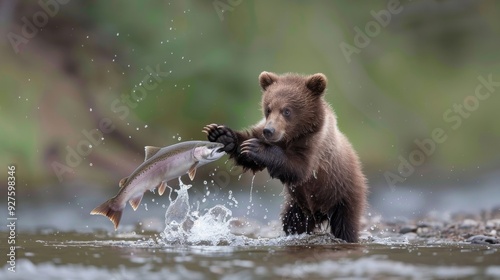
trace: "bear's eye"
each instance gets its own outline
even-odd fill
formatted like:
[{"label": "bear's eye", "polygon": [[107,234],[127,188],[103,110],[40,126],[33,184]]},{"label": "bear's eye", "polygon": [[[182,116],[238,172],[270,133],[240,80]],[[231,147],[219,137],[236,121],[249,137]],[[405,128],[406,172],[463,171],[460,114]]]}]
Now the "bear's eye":
[{"label": "bear's eye", "polygon": [[291,112],[288,108],[284,108],[282,112],[283,116],[287,117],[290,116]]}]

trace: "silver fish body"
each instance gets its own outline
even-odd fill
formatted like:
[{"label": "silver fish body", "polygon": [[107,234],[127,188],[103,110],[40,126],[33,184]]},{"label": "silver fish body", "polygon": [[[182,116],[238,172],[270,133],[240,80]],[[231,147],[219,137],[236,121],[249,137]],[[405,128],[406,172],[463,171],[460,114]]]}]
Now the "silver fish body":
[{"label": "silver fish body", "polygon": [[146,190],[153,190],[158,187],[158,193],[162,196],[167,186],[167,181],[181,176],[187,173],[192,181],[194,179],[196,168],[200,166],[216,160],[226,154],[221,150],[223,144],[205,141],[188,141],[161,148],[149,146],[145,147],[145,161],[129,176],[121,180],[119,184],[121,188],[117,195],[91,211],[92,216],[97,214],[106,216],[113,222],[116,231],[121,218],[122,212],[128,201],[135,211],[138,207]]}]

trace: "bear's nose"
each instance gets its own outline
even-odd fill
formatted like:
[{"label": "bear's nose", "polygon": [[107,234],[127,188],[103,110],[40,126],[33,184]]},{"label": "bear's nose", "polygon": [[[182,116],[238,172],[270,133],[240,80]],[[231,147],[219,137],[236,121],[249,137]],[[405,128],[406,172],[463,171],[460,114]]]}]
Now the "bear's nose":
[{"label": "bear's nose", "polygon": [[274,128],[269,128],[267,127],[263,129],[263,133],[265,138],[269,138],[274,134],[275,130]]}]

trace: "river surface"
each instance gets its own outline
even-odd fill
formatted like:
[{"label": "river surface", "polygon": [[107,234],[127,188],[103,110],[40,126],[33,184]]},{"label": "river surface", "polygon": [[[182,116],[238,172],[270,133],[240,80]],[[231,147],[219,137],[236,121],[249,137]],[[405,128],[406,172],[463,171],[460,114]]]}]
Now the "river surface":
[{"label": "river surface", "polygon": [[[38,232],[18,234],[15,272],[8,271],[8,263],[0,272],[0,279],[200,279],[330,279],[338,277],[381,279],[393,278],[406,279],[500,279],[500,247],[496,246],[461,244],[414,244],[405,240],[395,241],[383,239],[357,244],[320,244],[311,244],[311,239],[305,236],[298,236],[290,238],[280,237],[263,240],[256,245],[181,245],[170,245],[161,241],[161,237],[155,233],[136,234],[132,233],[110,234],[106,232],[83,233],[73,232]],[[2,242],[2,252],[7,252],[6,243]],[[7,234],[3,232],[0,239],[6,240]],[[279,242],[291,242],[296,244],[283,245]]]},{"label": "river surface", "polygon": [[[381,222],[380,217],[369,214],[365,220],[360,244],[345,244],[323,231],[312,235],[283,236],[279,220],[267,218],[259,222],[250,218],[253,210],[262,210],[265,215],[276,217],[276,213],[268,213],[267,207],[259,207],[258,196],[253,196],[254,207],[242,205],[244,199],[238,198],[240,202],[230,193],[226,200],[214,199],[215,206],[208,207],[200,206],[199,200],[190,198],[188,192],[190,186],[180,183],[179,189],[174,191],[174,200],[170,196],[159,205],[158,200],[148,201],[137,211],[126,210],[120,227],[114,232],[111,222],[105,217],[89,215],[90,210],[97,205],[94,198],[87,204],[84,199],[91,196],[77,196],[77,202],[31,204],[31,207],[19,207],[15,232],[15,257],[8,257],[12,253],[7,241],[12,233],[5,225],[0,231],[1,266],[0,279],[173,279],[330,279],[337,278],[360,279],[500,279],[500,244],[473,244],[467,241],[467,236],[482,234],[497,236],[500,220],[491,218],[490,226],[477,225],[475,220],[467,219],[456,224],[431,222],[423,223],[403,233],[399,230],[409,222],[397,220],[387,223]],[[456,234],[444,236],[443,232],[458,228]],[[245,209],[246,213],[234,211],[241,208]],[[2,220],[7,222],[8,216],[2,215]]]}]

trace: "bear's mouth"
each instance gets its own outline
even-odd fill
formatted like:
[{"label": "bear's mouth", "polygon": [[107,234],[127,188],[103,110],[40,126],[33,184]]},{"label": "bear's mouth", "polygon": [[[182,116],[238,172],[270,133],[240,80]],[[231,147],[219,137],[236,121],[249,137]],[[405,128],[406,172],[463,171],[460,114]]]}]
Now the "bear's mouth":
[{"label": "bear's mouth", "polygon": [[274,133],[270,136],[266,137],[266,135],[263,135],[266,142],[272,143],[281,142],[284,137],[284,133],[282,132],[280,133]]}]

